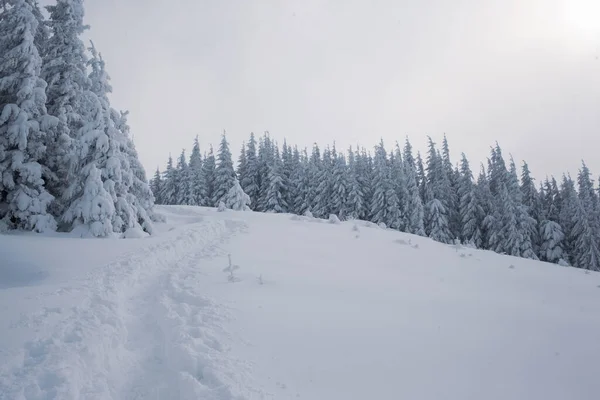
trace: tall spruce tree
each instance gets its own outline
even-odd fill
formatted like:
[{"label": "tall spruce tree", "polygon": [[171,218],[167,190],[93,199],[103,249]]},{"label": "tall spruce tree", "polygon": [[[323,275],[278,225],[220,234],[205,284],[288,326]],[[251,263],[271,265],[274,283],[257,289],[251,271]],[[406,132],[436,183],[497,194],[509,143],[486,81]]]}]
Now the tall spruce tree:
[{"label": "tall spruce tree", "polygon": [[56,221],[47,211],[54,197],[47,191],[44,180],[46,134],[56,122],[47,116],[45,91],[47,83],[40,77],[42,62],[35,41],[41,27],[30,1],[20,0],[7,1],[8,7],[0,12],[0,229],[22,229],[40,231],[56,230]]}]

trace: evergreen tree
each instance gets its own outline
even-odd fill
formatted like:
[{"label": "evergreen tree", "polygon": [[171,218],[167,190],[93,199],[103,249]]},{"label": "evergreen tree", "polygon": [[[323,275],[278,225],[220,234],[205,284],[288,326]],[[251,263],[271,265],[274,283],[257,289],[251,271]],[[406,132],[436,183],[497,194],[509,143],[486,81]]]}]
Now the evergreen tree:
[{"label": "evergreen tree", "polygon": [[170,154],[169,156],[167,166],[165,172],[164,170],[163,183],[161,186],[160,199],[162,200],[162,204],[169,205],[173,205],[177,204],[177,172],[173,165],[173,160]]},{"label": "evergreen tree", "polygon": [[283,194],[286,190],[282,176],[282,164],[277,147],[275,147],[275,152],[273,162],[269,165],[268,180],[268,189],[266,193],[264,211],[267,212],[282,213],[286,212],[287,206]]},{"label": "evergreen tree", "polygon": [[192,190],[188,186],[190,182],[188,176],[188,167],[185,152],[183,149],[178,159],[176,168],[175,179],[175,185],[176,191],[175,200],[175,204],[180,205],[187,205],[186,200],[188,196],[186,195]]},{"label": "evergreen tree", "polygon": [[357,167],[358,163],[354,160],[356,156],[351,146],[348,151],[348,156],[347,181],[348,185],[344,216],[345,214],[348,219],[359,219],[363,217],[364,203],[364,198],[362,188],[358,177],[359,171]]},{"label": "evergreen tree", "polygon": [[462,153],[460,174],[457,191],[459,199],[459,211],[461,230],[460,238],[462,243],[469,243],[474,245],[479,249],[483,244],[483,236],[480,227],[480,222],[479,217],[481,213],[480,207],[478,203],[473,182],[473,176],[467,159],[464,153]]},{"label": "evergreen tree", "polygon": [[245,211],[249,209],[250,201],[250,197],[243,191],[237,178],[236,178],[233,185],[229,191],[225,199],[225,204],[227,208],[238,211]]},{"label": "evergreen tree", "polygon": [[209,203],[206,190],[206,182],[204,173],[202,157],[201,155],[198,136],[196,136],[190,157],[188,168],[188,176],[190,192],[188,195],[188,204],[202,206],[207,206]]},{"label": "evergreen tree", "polygon": [[540,231],[541,235],[540,248],[540,260],[556,263],[564,262],[564,256],[563,243],[565,236],[561,226],[556,222],[550,220],[546,220],[542,222]]},{"label": "evergreen tree", "polygon": [[245,153],[245,167],[240,172],[239,178],[240,180],[240,184],[244,192],[248,194],[251,200],[250,208],[256,211],[260,185],[259,178],[259,168],[256,149],[256,142],[254,134],[252,132]]},{"label": "evergreen tree", "polygon": [[540,194],[537,190],[529,169],[528,165],[525,161],[522,166],[521,181],[521,186],[522,200],[527,212],[535,221],[530,232],[533,248],[536,254],[540,252],[541,240],[540,232],[541,233],[542,214]]},{"label": "evergreen tree", "polygon": [[371,220],[377,224],[382,223],[393,229],[399,229],[401,224],[401,215],[397,197],[391,179],[391,171],[383,141],[382,139],[380,143],[375,149],[373,177],[373,195],[371,201]]},{"label": "evergreen tree", "polygon": [[402,153],[398,143],[396,142],[395,150],[390,155],[390,168],[392,185],[398,199],[398,205],[401,217],[401,221],[399,227],[400,230],[406,231],[409,224],[408,206],[409,198],[404,168],[404,164],[402,158]]},{"label": "evergreen tree", "polygon": [[[62,214],[74,199],[69,196],[81,192],[85,178],[80,168],[82,153],[80,147],[82,133],[92,133],[95,128],[90,125],[95,117],[91,115],[98,108],[89,92],[91,85],[87,72],[87,57],[84,45],[79,36],[89,27],[83,24],[84,11],[83,0],[57,0],[55,5],[46,7],[50,16],[48,23],[51,31],[44,53],[41,76],[48,84],[46,89],[48,114],[58,118],[58,125],[48,132],[46,156],[44,162],[50,169],[46,186],[56,198],[52,209],[55,214]],[[74,182],[75,177],[81,178]],[[87,173],[92,173],[89,168]],[[65,187],[70,183],[70,188]]]},{"label": "evergreen tree", "polygon": [[330,213],[339,217],[339,219],[344,220],[347,218],[346,209],[347,211],[346,203],[348,195],[347,167],[344,155],[335,153],[333,163],[331,191],[330,206]]},{"label": "evergreen tree", "polygon": [[425,236],[424,219],[424,210],[422,201],[418,186],[416,164],[412,152],[412,147],[407,137],[405,144],[404,151],[404,168],[406,180],[407,195],[408,195],[406,207],[407,212],[406,219],[406,232],[422,236]]},{"label": "evergreen tree", "polygon": [[163,200],[162,199],[162,189],[163,183],[160,171],[158,167],[157,168],[155,174],[151,182],[151,189],[155,198],[156,205],[157,204],[164,204]]},{"label": "evergreen tree", "polygon": [[216,173],[216,162],[212,145],[210,145],[208,154],[204,158],[203,169],[203,173],[205,182],[206,192],[206,201],[205,206],[210,207],[217,207],[219,204],[214,202],[215,185]]},{"label": "evergreen tree", "polygon": [[224,201],[227,194],[234,184],[236,177],[233,165],[232,157],[226,137],[225,133],[223,133],[217,157],[218,159],[218,164],[215,171],[214,187],[213,200],[213,204],[217,204],[222,201]]},{"label": "evergreen tree", "polygon": [[56,229],[56,223],[53,217],[49,214],[48,209],[54,197],[45,188],[44,173],[45,135],[55,122],[47,116],[45,91],[46,83],[40,76],[42,63],[35,41],[40,28],[39,21],[36,17],[31,2],[23,0],[11,0],[0,14],[0,230],[17,228],[41,232]]}]

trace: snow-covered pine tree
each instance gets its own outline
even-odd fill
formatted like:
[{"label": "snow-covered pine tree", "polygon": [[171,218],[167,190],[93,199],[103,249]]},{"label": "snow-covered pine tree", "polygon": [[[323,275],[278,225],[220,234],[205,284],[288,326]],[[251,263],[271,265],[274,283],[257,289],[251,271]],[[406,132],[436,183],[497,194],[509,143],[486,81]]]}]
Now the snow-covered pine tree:
[{"label": "snow-covered pine tree", "polygon": [[496,207],[496,202],[489,187],[488,173],[482,163],[475,190],[477,202],[481,208],[481,214],[479,215],[480,225],[480,229],[482,233],[482,248],[492,250],[498,246],[500,241],[500,218],[498,210]]},{"label": "snow-covered pine tree", "polygon": [[245,167],[243,172],[239,176],[240,184],[245,193],[249,195],[251,199],[251,209],[256,210],[257,208],[257,203],[259,195],[260,184],[259,179],[259,166],[257,158],[256,142],[254,133],[251,133],[245,152]]},{"label": "snow-covered pine tree", "polygon": [[263,136],[259,139],[258,152],[258,174],[259,190],[257,202],[257,211],[261,211],[263,212],[267,210],[267,198],[270,187],[270,172],[271,168],[274,163],[274,156],[275,152],[274,147],[268,132],[265,132]]},{"label": "snow-covered pine tree", "polygon": [[169,205],[173,205],[177,204],[177,172],[173,164],[173,160],[171,154],[169,156],[166,169],[163,173],[163,182],[161,188],[160,197],[162,201],[162,204]]},{"label": "snow-covered pine tree", "polygon": [[323,152],[323,154],[318,175],[316,177],[316,193],[312,209],[313,215],[318,218],[327,218],[331,212],[331,206],[330,202],[332,193],[333,167],[333,161],[332,152],[328,146]]},{"label": "snow-covered pine tree", "polygon": [[187,160],[185,152],[183,148],[178,159],[176,168],[175,181],[176,193],[175,204],[180,205],[187,205],[186,201],[187,195],[191,190],[188,186],[190,183],[188,177],[188,169]]},{"label": "snow-covered pine tree", "polygon": [[243,176],[247,175],[247,164],[246,144],[244,140],[241,147],[237,165],[236,176],[241,180]]},{"label": "snow-covered pine tree", "polygon": [[466,155],[462,152],[461,160],[460,175],[458,183],[457,191],[459,199],[459,211],[461,230],[460,238],[462,243],[472,244],[478,248],[481,248],[483,241],[482,233],[480,229],[480,222],[479,217],[481,213],[480,207],[478,203],[473,182],[473,176]]},{"label": "snow-covered pine tree", "polygon": [[[51,209],[55,215],[62,215],[73,199],[69,195],[83,190],[82,184],[85,180],[79,180],[79,189],[73,186],[74,178],[82,175],[78,165],[81,153],[78,149],[83,128],[90,120],[89,112],[91,108],[89,92],[91,85],[87,72],[87,59],[86,50],[80,36],[88,27],[83,23],[84,11],[83,0],[57,0],[55,5],[47,6],[51,35],[44,50],[41,76],[48,84],[46,89],[48,114],[58,118],[58,126],[48,132],[46,143],[47,150],[44,164],[48,166],[50,173],[46,185],[50,193],[57,197]],[[67,192],[67,183],[71,186]]]},{"label": "snow-covered pine tree", "polygon": [[359,211],[359,219],[368,220],[370,216],[370,209],[373,192],[372,180],[373,178],[373,171],[372,167],[373,165],[371,156],[370,156],[363,147],[360,151],[358,147],[355,153],[355,173],[362,196],[363,201],[362,202],[363,206]]},{"label": "snow-covered pine tree", "polygon": [[249,210],[249,206],[251,201],[249,196],[243,191],[237,178],[236,178],[233,185],[226,196],[225,200],[225,204],[227,208],[238,211],[244,211]]},{"label": "snow-covered pine tree", "polygon": [[281,172],[283,183],[285,190],[283,193],[283,198],[286,205],[286,212],[291,212],[290,208],[294,207],[293,206],[293,200],[295,197],[294,191],[295,187],[293,183],[294,166],[292,148],[288,145],[286,140],[284,139],[281,155],[282,164],[281,165]]},{"label": "snow-covered pine tree", "polygon": [[417,174],[416,175],[419,192],[421,199],[423,205],[426,205],[429,200],[426,189],[427,185],[427,177],[422,157],[420,153],[421,152],[417,152],[416,163],[415,162]]},{"label": "snow-covered pine tree", "polygon": [[40,76],[42,63],[35,40],[40,28],[39,21],[35,14],[31,2],[23,0],[12,0],[5,3],[4,9],[0,11],[0,230],[17,228],[42,232],[56,229],[56,222],[47,210],[54,198],[46,189],[44,179],[44,160],[46,133],[57,122],[48,117],[45,105],[46,99],[45,91],[46,83]]},{"label": "snow-covered pine tree", "polygon": [[523,203],[521,190],[515,162],[511,155],[510,162],[510,169],[507,181],[510,198],[512,203],[512,207],[516,220],[516,230],[518,237],[518,241],[520,244],[518,255],[520,257],[537,260],[538,258],[534,249],[534,241],[532,239],[538,230],[537,221],[529,215],[527,208]]},{"label": "snow-covered pine tree", "polygon": [[398,230],[406,231],[409,224],[409,218],[408,207],[409,197],[404,169],[404,164],[402,158],[402,152],[397,141],[394,151],[390,153],[390,162],[391,179],[392,185],[398,199],[398,205],[401,217],[401,221]]},{"label": "snow-covered pine tree", "polygon": [[540,260],[556,263],[564,262],[564,256],[563,243],[565,236],[561,226],[556,222],[549,220],[545,220],[541,223],[540,236]]},{"label": "snow-covered pine tree", "polygon": [[188,167],[191,190],[191,205],[205,206],[209,203],[207,198],[206,187],[206,182],[204,173],[202,156],[200,151],[199,140],[198,136],[196,136],[192,150]]},{"label": "snow-covered pine tree", "polygon": [[225,131],[222,136],[217,156],[218,162],[215,172],[213,203],[216,204],[225,199],[225,197],[234,184],[236,177],[233,165],[232,157],[226,137]]},{"label": "snow-covered pine tree", "polygon": [[521,177],[521,184],[522,202],[525,207],[527,213],[534,219],[535,223],[531,225],[532,229],[530,233],[534,252],[539,255],[541,243],[540,230],[543,218],[542,217],[541,202],[540,195],[536,187],[527,163],[523,161]]},{"label": "snow-covered pine tree", "polygon": [[424,210],[417,180],[417,174],[416,163],[412,151],[412,146],[410,143],[408,138],[406,138],[403,157],[404,169],[404,173],[406,181],[407,195],[408,195],[406,207],[407,212],[406,219],[406,232],[426,237],[424,225]]},{"label": "snow-covered pine tree", "polygon": [[371,201],[371,221],[378,224],[382,223],[393,229],[399,229],[401,222],[401,215],[397,197],[391,179],[391,171],[383,141],[382,139],[379,145],[375,147],[374,165],[373,174],[373,195]]},{"label": "snow-covered pine tree", "polygon": [[451,243],[454,239],[449,224],[448,197],[451,189],[448,179],[443,168],[443,160],[431,138],[428,138],[429,142],[428,149],[427,167],[427,172],[425,184],[425,230],[432,239],[445,243]]},{"label": "snow-covered pine tree", "polygon": [[206,202],[205,206],[210,207],[217,207],[219,204],[214,202],[215,181],[216,177],[216,162],[212,145],[210,144],[208,154],[204,156],[203,171],[204,176],[206,191],[205,189],[206,197]]},{"label": "snow-covered pine tree", "polygon": [[300,191],[303,190],[303,186],[301,182],[304,171],[300,154],[298,149],[295,145],[291,154],[290,166],[288,167],[290,170],[290,175],[287,190],[289,194],[288,197],[288,212],[293,213],[300,214],[296,207],[297,203],[296,202],[298,198],[303,195]]},{"label": "snow-covered pine tree", "polygon": [[448,190],[446,194],[446,205],[448,212],[449,229],[453,238],[459,238],[462,232],[462,226],[461,217],[459,213],[459,202],[460,202],[457,191],[458,189],[458,174],[456,173],[451,161],[449,146],[446,134],[444,133],[442,147],[442,167],[445,179],[444,185],[446,185]]},{"label": "snow-covered pine tree", "polygon": [[364,201],[364,197],[358,176],[359,171],[357,167],[356,156],[351,146],[348,151],[348,157],[347,180],[348,186],[344,215],[350,219],[360,219],[363,217]]},{"label": "snow-covered pine tree", "polygon": [[581,204],[585,212],[585,215],[592,230],[595,239],[597,243],[600,241],[600,206],[598,196],[594,187],[594,183],[591,177],[590,171],[586,164],[582,160],[582,166],[579,171],[577,180],[578,184],[578,193]]},{"label": "snow-covered pine tree", "polygon": [[340,220],[344,220],[347,218],[346,209],[346,204],[348,197],[347,167],[344,155],[334,152],[332,175],[330,206],[330,213],[336,215]]},{"label": "snow-covered pine tree", "polygon": [[306,147],[302,153],[296,179],[298,183],[293,208],[298,215],[305,215],[306,211],[310,211],[310,202],[308,198],[311,185],[309,179],[309,161]]},{"label": "snow-covered pine tree", "polygon": [[[127,123],[127,113],[120,113],[111,108],[108,95],[112,90],[102,57],[96,50],[92,43],[90,50],[91,57],[88,63],[92,68],[89,77],[92,89],[85,94],[89,97],[89,104],[94,107],[89,115],[92,119],[83,127],[77,148],[80,152],[78,163],[82,171],[86,171],[92,162],[100,171],[104,187],[111,195],[114,205],[114,214],[112,218],[113,232],[120,234],[125,233],[129,230],[152,232],[152,224],[151,217],[153,213],[154,197],[148,185],[145,170],[139,161],[137,152],[129,135],[129,127]],[[74,180],[75,188],[81,187],[77,177]]]},{"label": "snow-covered pine tree", "polygon": [[94,163],[88,163],[82,172],[86,179],[81,196],[76,196],[65,213],[64,218],[68,221],[72,221],[73,226],[72,232],[77,234],[82,237],[106,237],[114,235],[113,224],[113,220],[115,215],[114,202],[110,193],[104,187],[101,176],[100,170],[96,167]]},{"label": "snow-covered pine tree", "polygon": [[164,204],[164,203],[161,196],[162,196],[162,187],[163,183],[161,173],[158,167],[157,167],[156,171],[153,178],[152,178],[150,186],[154,196],[156,205],[157,204]]},{"label": "snow-covered pine tree", "polygon": [[133,178],[133,182],[129,194],[134,197],[134,203],[139,223],[148,233],[152,234],[153,229],[150,225],[150,221],[159,222],[164,222],[165,218],[154,210],[155,198],[149,184],[145,169],[141,163],[132,138],[129,134],[129,127],[127,123],[128,112],[119,111],[118,113],[115,109],[111,109],[111,117],[115,123],[116,129],[124,134],[126,138],[125,152],[128,158]]},{"label": "snow-covered pine tree", "polygon": [[287,206],[285,202],[284,194],[286,189],[282,176],[282,163],[277,146],[273,146],[275,152],[272,163],[269,165],[268,180],[268,189],[266,193],[265,200],[264,211],[267,212],[282,213],[286,212]]}]

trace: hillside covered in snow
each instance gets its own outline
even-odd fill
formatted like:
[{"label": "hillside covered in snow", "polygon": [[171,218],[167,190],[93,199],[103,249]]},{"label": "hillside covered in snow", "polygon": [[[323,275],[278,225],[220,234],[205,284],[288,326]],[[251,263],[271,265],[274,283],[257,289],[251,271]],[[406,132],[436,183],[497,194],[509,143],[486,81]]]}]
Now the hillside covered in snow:
[{"label": "hillside covered in snow", "polygon": [[168,222],[156,224],[156,235],[138,239],[80,239],[69,233],[43,235],[16,233],[1,236],[0,251],[0,399],[401,399],[597,399],[600,387],[596,374],[600,350],[600,273],[445,244],[360,221],[341,222],[281,214],[267,214],[182,206],[161,206]]}]

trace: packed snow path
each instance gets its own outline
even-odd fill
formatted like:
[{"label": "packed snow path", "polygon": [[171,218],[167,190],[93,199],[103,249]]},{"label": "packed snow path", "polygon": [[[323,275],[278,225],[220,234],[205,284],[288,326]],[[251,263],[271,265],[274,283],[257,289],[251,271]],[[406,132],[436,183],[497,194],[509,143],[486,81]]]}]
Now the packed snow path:
[{"label": "packed snow path", "polygon": [[[436,243],[426,239],[383,229],[364,222],[335,224],[310,218],[235,212],[187,207],[163,207],[170,221],[155,238],[124,240],[88,240],[22,235],[0,237],[0,253],[10,266],[0,265],[0,399],[330,399],[334,400],[371,399],[596,399],[600,390],[596,374],[600,357],[600,274]],[[238,267],[231,283],[227,275],[228,255]]]}]

